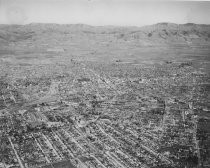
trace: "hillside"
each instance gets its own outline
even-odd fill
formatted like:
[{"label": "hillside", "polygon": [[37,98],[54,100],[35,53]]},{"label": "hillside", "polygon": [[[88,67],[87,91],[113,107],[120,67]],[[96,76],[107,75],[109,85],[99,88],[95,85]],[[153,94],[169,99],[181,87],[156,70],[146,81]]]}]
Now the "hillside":
[{"label": "hillside", "polygon": [[[137,63],[143,62],[150,64],[156,62],[175,61],[173,62],[192,61],[196,62],[196,67],[202,66],[205,70],[209,71],[209,64],[210,42],[210,25],[199,25],[191,23],[179,25],[172,23],[160,23],[153,25],[141,27],[126,27],[104,26],[92,26],[81,24],[68,25],[50,24],[32,23],[27,25],[0,25],[0,61],[15,64],[27,65],[38,64],[48,64],[60,62],[65,62],[73,59],[87,61],[111,62],[115,61]],[[205,61],[205,65],[200,61]]]},{"label": "hillside", "polygon": [[164,23],[160,23],[153,25],[141,27],[125,27],[103,26],[97,26],[97,27],[86,25],[81,24],[69,25],[47,24],[35,23],[25,25],[11,25],[13,26],[5,25],[0,25],[1,30],[0,33],[0,37],[1,41],[8,42],[16,42],[24,40],[31,40],[35,38],[42,38],[43,35],[48,34],[55,34],[59,35],[72,34],[84,34],[88,36],[92,36],[93,35],[97,36],[102,35],[111,35],[117,39],[128,40],[144,40],[154,45],[154,39],[156,43],[160,41],[164,43],[173,42],[194,43],[200,42],[205,43],[210,43],[210,25],[199,25],[191,23],[185,24]]}]

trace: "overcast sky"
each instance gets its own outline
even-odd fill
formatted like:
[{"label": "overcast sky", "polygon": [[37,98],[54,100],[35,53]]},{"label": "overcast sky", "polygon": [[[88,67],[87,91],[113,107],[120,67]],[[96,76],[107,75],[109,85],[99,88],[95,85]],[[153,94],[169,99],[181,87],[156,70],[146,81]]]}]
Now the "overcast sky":
[{"label": "overcast sky", "polygon": [[210,24],[210,2],[196,2],[184,1],[186,2],[178,1],[152,1],[130,0],[0,0],[0,23],[7,24],[25,24],[34,22],[45,23],[75,24],[80,23],[94,25],[110,25],[133,26],[141,26],[145,25],[154,24],[160,22],[188,23]]}]

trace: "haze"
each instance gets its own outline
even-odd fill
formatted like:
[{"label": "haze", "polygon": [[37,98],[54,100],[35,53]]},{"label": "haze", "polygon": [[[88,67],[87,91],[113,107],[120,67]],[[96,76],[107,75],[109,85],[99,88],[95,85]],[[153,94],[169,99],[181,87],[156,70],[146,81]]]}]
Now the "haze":
[{"label": "haze", "polygon": [[140,26],[158,23],[159,22],[171,22],[180,24],[185,23],[210,24],[210,20],[208,16],[210,16],[210,2],[184,2],[178,1],[170,2],[166,2],[161,1],[157,2],[150,1],[126,0],[88,0],[70,0],[66,1],[62,0],[38,0],[34,1],[30,0],[17,0],[13,1],[9,0],[0,0],[0,24],[26,24],[34,22],[45,23],[72,24],[80,23],[99,26],[107,25],[130,26]]}]

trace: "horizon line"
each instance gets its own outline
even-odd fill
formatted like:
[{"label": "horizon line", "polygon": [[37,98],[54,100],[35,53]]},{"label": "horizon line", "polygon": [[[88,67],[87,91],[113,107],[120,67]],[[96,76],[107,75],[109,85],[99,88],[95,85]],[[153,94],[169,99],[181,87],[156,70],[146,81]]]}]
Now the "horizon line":
[{"label": "horizon line", "polygon": [[0,25],[15,26],[25,26],[33,24],[48,24],[48,25],[52,24],[57,25],[84,25],[94,27],[137,27],[141,28],[139,27],[151,26],[161,24],[168,24],[183,25],[210,25],[210,24],[201,23],[203,24],[190,22],[182,23],[166,22],[159,22],[152,24],[146,24],[141,26],[133,25],[94,25],[82,23],[64,23],[48,22],[50,23],[46,22],[30,22],[32,23],[20,24],[12,24],[4,23],[0,23]]}]

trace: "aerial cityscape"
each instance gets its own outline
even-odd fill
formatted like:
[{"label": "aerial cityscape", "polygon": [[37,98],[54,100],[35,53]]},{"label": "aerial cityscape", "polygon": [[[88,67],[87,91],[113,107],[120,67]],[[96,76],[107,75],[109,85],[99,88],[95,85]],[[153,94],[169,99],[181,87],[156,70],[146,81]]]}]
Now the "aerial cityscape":
[{"label": "aerial cityscape", "polygon": [[190,24],[180,25],[168,23],[161,23],[140,28],[132,27],[96,27],[84,25],[31,24],[27,25],[1,25],[0,40],[1,40],[0,77],[1,94],[0,99],[0,168],[56,168],[60,167],[69,168],[83,167],[88,168],[134,168],[195,167],[199,166],[206,167],[210,166],[209,129],[209,80],[210,26]]},{"label": "aerial cityscape", "polygon": [[0,168],[210,168],[210,19],[210,2],[182,2],[122,0],[0,0]]}]

